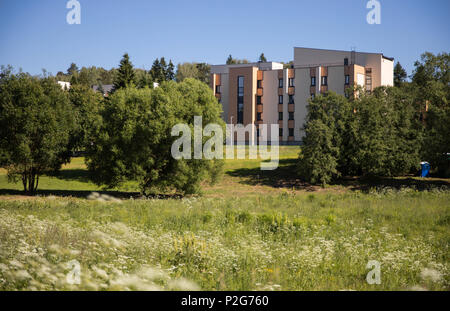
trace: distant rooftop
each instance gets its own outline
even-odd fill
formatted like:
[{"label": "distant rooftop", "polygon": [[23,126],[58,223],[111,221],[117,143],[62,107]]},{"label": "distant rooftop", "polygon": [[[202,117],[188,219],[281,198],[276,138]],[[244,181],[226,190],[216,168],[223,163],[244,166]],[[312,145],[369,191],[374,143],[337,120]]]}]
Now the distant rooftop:
[{"label": "distant rooftop", "polygon": [[228,73],[229,69],[230,68],[251,67],[257,67],[261,70],[270,70],[283,69],[283,64],[278,62],[250,62],[252,63],[232,64],[212,65],[211,67],[211,71],[215,73]]},{"label": "distant rooftop", "polygon": [[[102,85],[102,87],[104,94],[107,94],[111,92],[113,88],[113,85],[111,84],[107,84],[109,85]],[[99,87],[99,85],[95,85],[92,87],[94,91],[98,91]]]}]

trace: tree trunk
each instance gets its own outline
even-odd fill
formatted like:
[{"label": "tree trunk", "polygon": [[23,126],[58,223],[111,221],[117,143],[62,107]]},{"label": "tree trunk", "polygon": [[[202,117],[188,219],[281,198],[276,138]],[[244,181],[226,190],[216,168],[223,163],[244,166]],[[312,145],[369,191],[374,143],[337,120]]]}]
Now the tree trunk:
[{"label": "tree trunk", "polygon": [[22,173],[22,181],[24,189],[24,192],[27,192],[27,181],[26,174],[24,173]]},{"label": "tree trunk", "polygon": [[28,194],[29,195],[34,195],[37,190],[38,182],[38,177],[36,173],[34,168],[29,169],[31,170],[25,171],[22,175],[22,181],[24,188],[24,192]]}]

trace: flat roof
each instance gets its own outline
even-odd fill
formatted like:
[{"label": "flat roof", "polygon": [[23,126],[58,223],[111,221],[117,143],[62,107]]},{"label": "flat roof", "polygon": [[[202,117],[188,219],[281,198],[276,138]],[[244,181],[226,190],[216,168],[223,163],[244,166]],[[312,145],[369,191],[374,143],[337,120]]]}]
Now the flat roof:
[{"label": "flat roof", "polygon": [[270,61],[272,62],[251,62],[247,63],[233,64],[216,64],[212,66],[221,66],[236,67],[253,66],[258,67],[256,66],[267,64],[281,64],[282,66],[282,63],[278,62],[274,62]]},{"label": "flat roof", "polygon": [[371,52],[355,51],[331,49],[316,48],[302,47],[294,46],[294,49],[299,49],[318,50],[324,51],[341,52],[345,52],[350,53],[352,52],[364,54],[378,54],[382,56],[384,58],[389,60],[394,61],[394,58],[385,56],[384,55],[383,53],[375,52]]}]

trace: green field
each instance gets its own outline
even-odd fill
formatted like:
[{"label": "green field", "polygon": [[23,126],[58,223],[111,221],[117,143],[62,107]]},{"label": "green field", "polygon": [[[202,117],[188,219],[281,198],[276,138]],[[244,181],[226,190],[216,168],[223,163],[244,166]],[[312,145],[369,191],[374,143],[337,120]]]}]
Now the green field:
[{"label": "green field", "polygon": [[[205,183],[203,196],[187,197],[141,198],[133,181],[113,191],[101,191],[102,196],[89,196],[90,192],[103,190],[88,181],[83,159],[77,157],[55,177],[41,177],[38,197],[22,196],[20,185],[7,183],[5,172],[0,170],[0,290],[67,290],[71,289],[92,290],[156,290],[160,289],[213,290],[450,290],[449,258],[450,232],[450,181],[445,179],[422,179],[410,177],[392,179],[362,180],[349,178],[324,188],[308,185],[299,180],[294,170],[299,147],[280,147],[280,168],[273,172],[259,170],[259,160],[227,160],[223,179],[216,186]],[[368,284],[365,277],[370,270],[366,266],[371,259],[381,263],[381,284]],[[69,284],[66,277],[74,269],[69,264],[73,259],[80,263],[81,284]]]}]

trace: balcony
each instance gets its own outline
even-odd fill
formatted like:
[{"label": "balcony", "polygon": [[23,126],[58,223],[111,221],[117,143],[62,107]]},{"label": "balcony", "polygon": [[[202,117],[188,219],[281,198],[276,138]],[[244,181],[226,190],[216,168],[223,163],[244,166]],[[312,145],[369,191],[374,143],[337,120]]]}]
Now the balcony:
[{"label": "balcony", "polygon": [[288,78],[295,78],[295,70],[293,69],[288,69]]},{"label": "balcony", "polygon": [[257,76],[257,80],[263,80],[263,71],[259,70],[258,69]]},{"label": "balcony", "polygon": [[288,120],[288,128],[294,128],[294,120]]}]

